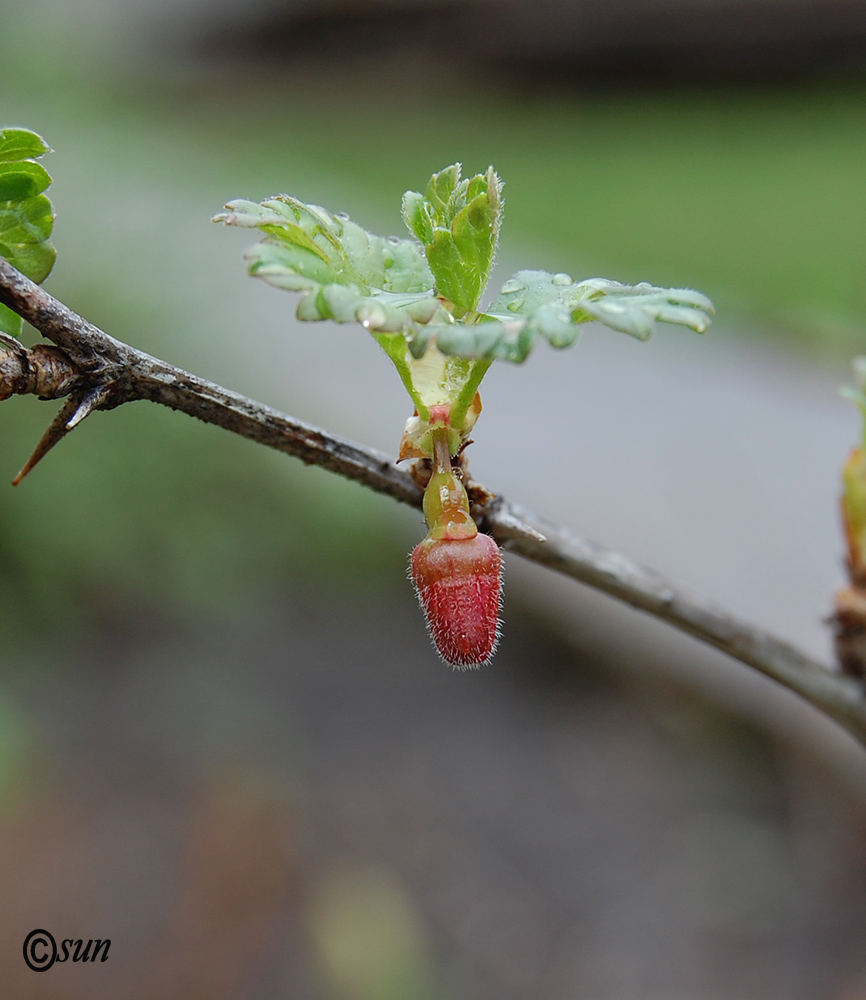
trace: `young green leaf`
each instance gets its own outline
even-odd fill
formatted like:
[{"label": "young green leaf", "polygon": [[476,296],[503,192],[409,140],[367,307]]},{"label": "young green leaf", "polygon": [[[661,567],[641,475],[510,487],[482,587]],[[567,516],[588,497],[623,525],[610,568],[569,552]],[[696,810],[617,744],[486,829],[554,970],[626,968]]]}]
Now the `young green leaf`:
[{"label": "young green leaf", "polygon": [[22,161],[0,162],[0,202],[21,201],[31,198],[43,192],[51,184],[51,179],[46,170],[34,161],[24,160]]},{"label": "young green leaf", "polygon": [[[55,258],[55,250],[49,240],[53,226],[54,216],[52,205],[44,192],[52,182],[49,174],[35,160],[50,150],[46,143],[36,134],[26,130],[9,128],[0,130],[0,256],[37,283],[43,281],[51,271]],[[14,335],[21,334],[21,320],[14,312],[0,304],[0,331]]]},{"label": "young green leaf", "polygon": [[41,137],[28,130],[14,128],[0,129],[0,162],[31,159],[37,159],[46,153],[51,151],[49,147]]},{"label": "young green leaf", "polygon": [[580,324],[593,320],[642,340],[650,338],[657,321],[686,326],[700,333],[706,331],[714,309],[709,299],[693,290],[657,288],[646,283],[630,286],[599,278],[576,282],[567,274],[524,270],[505,282],[499,295],[476,323],[438,327],[434,323],[412,337],[410,347],[413,353],[422,353],[434,338],[441,352],[469,358],[491,358],[523,362],[540,336],[558,348],[570,346],[577,338]]},{"label": "young green leaf", "polygon": [[501,182],[492,167],[485,173],[461,181],[461,164],[454,164],[430,178],[425,197],[417,192],[406,192],[403,201],[403,215],[409,229],[424,245],[427,258],[436,283],[437,292],[454,305],[453,314],[458,318],[476,310],[488,280],[498,240],[502,214]]},{"label": "young green leaf", "polygon": [[413,241],[394,237],[387,239],[371,234],[347,218],[282,194],[259,204],[241,200],[229,202],[226,212],[215,216],[213,220],[246,228],[257,228],[265,234],[265,239],[245,252],[250,274],[280,288],[304,293],[296,310],[299,320],[331,319],[338,322],[359,322],[373,332],[393,332],[428,322],[442,307],[433,294],[433,279],[421,247]]}]

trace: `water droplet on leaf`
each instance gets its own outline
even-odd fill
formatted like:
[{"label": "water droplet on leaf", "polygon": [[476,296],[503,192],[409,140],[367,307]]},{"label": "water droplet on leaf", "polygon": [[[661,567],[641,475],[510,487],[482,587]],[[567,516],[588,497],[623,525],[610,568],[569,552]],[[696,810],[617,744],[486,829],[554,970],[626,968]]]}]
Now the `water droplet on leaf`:
[{"label": "water droplet on leaf", "polygon": [[350,215],[346,212],[338,212],[335,214],[335,218],[341,221],[345,222],[350,220]]},{"label": "water droplet on leaf", "polygon": [[524,282],[514,279],[510,279],[504,283],[501,289],[502,293],[506,294],[524,291],[528,287]]},{"label": "water droplet on leaf", "polygon": [[376,330],[380,329],[385,325],[387,318],[385,311],[381,306],[374,304],[367,306],[363,306],[358,309],[356,316],[358,320],[365,329],[372,330]]},{"label": "water droplet on leaf", "polygon": [[573,278],[567,273],[562,272],[555,274],[552,278],[552,284],[560,286],[567,286],[573,284]]}]

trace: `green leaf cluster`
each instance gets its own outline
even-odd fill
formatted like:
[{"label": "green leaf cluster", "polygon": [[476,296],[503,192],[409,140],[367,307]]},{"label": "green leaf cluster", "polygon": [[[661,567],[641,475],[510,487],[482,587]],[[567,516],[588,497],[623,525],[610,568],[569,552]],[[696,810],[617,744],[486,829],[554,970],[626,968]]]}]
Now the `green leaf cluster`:
[{"label": "green leaf cluster", "polygon": [[458,162],[431,176],[425,195],[410,190],[403,196],[403,217],[409,229],[422,243],[439,293],[453,304],[453,316],[460,318],[476,310],[487,284],[500,232],[503,206],[501,192],[503,184],[491,166],[484,174],[461,180],[461,166]]},{"label": "green leaf cluster", "polygon": [[[281,194],[260,203],[232,201],[214,221],[261,231],[265,239],[245,252],[250,273],[276,286],[303,294],[296,311],[299,319],[360,323],[372,333],[393,362],[416,407],[420,422],[427,421],[432,405],[448,404],[452,428],[465,437],[478,413],[477,387],[494,359],[523,362],[540,337],[559,349],[575,343],[581,324],[594,320],[645,341],[660,321],[705,332],[714,308],[707,297],[688,289],[663,289],[645,283],[630,286],[598,277],[577,282],[568,274],[523,269],[506,282],[486,312],[479,309],[495,254],[502,218],[502,183],[493,169],[463,180],[459,163],[432,175],[425,193],[409,191],[403,197],[403,217],[415,240],[374,236],[344,216]],[[411,439],[423,448],[425,427],[413,429]]]},{"label": "green leaf cluster", "polygon": [[[50,200],[44,193],[51,184],[51,178],[45,169],[35,161],[51,150],[40,136],[23,129],[7,128],[0,131],[0,255],[20,271],[36,282],[42,282],[51,271],[55,258],[55,250],[49,239],[53,228],[54,214]],[[0,304],[0,331],[15,335],[20,335],[22,322],[16,314]]]}]

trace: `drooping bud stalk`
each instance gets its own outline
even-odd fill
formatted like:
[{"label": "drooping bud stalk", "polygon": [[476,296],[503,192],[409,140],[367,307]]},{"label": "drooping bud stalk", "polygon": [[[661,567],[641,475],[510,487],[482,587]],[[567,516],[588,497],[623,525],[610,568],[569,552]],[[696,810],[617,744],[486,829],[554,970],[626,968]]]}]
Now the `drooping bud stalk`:
[{"label": "drooping bud stalk", "polygon": [[411,572],[436,648],[445,661],[460,668],[482,665],[492,657],[498,640],[501,585],[501,556],[497,544],[490,536],[479,533],[470,513],[468,497],[462,483],[452,468],[447,411],[443,414],[432,413],[431,428],[433,473],[424,495],[424,510],[430,534],[414,549],[411,558]]},{"label": "drooping bud stalk", "polygon": [[[475,537],[478,532],[470,513],[468,497],[462,483],[455,474],[452,466],[448,425],[441,416],[431,428],[433,472],[426,488],[423,500],[423,508],[431,539],[439,540],[463,540]],[[439,415],[433,412],[434,419]]]}]

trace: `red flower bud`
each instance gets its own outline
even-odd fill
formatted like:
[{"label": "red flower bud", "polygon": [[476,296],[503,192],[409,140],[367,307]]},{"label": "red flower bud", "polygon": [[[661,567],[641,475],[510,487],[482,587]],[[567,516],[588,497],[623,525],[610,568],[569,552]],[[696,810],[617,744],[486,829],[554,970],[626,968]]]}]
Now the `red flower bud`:
[{"label": "red flower bud", "polygon": [[411,572],[432,638],[441,657],[451,665],[462,668],[478,666],[487,662],[493,656],[498,640],[501,585],[501,556],[497,544],[490,536],[479,533],[470,538],[446,539],[425,538],[414,550],[411,557]]}]

